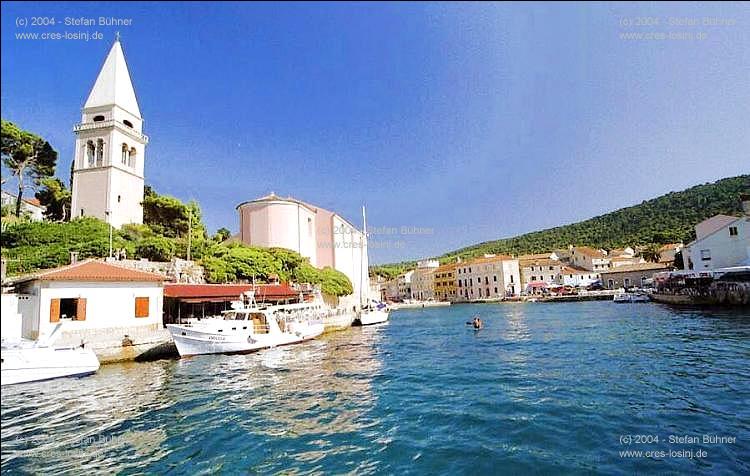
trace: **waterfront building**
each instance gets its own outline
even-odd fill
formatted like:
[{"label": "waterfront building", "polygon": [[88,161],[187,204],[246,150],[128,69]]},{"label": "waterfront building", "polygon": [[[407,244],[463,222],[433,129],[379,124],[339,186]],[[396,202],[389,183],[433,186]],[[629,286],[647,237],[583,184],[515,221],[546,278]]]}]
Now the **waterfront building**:
[{"label": "waterfront building", "polygon": [[592,271],[601,272],[610,268],[611,268],[611,262],[604,251],[586,246],[572,246],[570,249],[570,265]]},{"label": "waterfront building", "polygon": [[413,272],[411,279],[411,294],[413,299],[424,301],[435,299],[435,273],[439,266],[439,261],[428,259],[417,262],[417,267]]},{"label": "waterfront building", "polygon": [[272,193],[267,196],[241,203],[236,208],[238,212],[240,225],[239,240],[247,245],[265,247],[279,247],[292,250],[309,259],[311,264],[318,268],[331,267],[345,274],[353,284],[354,292],[350,299],[345,299],[348,305],[359,305],[360,289],[366,298],[370,289],[368,271],[368,260],[366,251],[367,237],[350,222],[336,213],[290,197],[282,198]]},{"label": "waterfront building", "polygon": [[149,138],[143,134],[143,121],[120,42],[116,39],[109,52],[83,108],[81,120],[74,128],[76,139],[73,161],[71,217],[90,216],[106,221],[115,227],[130,223],[143,223],[143,213],[145,148]]},{"label": "waterfront building", "polygon": [[85,260],[73,264],[12,279],[10,283],[18,295],[18,311],[22,317],[22,337],[30,339],[37,339],[49,334],[60,322],[64,323],[62,331],[75,334],[88,341],[90,336],[106,336],[122,339],[125,334],[153,331],[162,328],[163,277],[156,274],[133,270],[111,263],[94,260]]},{"label": "waterfront building", "polygon": [[562,284],[562,270],[566,265],[560,260],[551,258],[550,256],[558,256],[553,253],[552,254],[532,255],[523,255],[518,258],[521,276],[522,285],[522,289],[526,289],[530,283],[545,283],[549,285]]},{"label": "waterfront building", "polygon": [[456,290],[457,282],[456,270],[459,263],[454,262],[439,266],[435,271],[435,296],[437,300],[453,302],[457,300],[457,294]]},{"label": "waterfront building", "polygon": [[404,300],[413,299],[412,288],[412,282],[414,271],[415,270],[411,270],[401,274],[397,277],[398,295],[398,299],[402,301]]},{"label": "waterfront building", "polygon": [[750,265],[750,200],[747,196],[743,196],[743,216],[738,217],[725,215],[717,215],[700,223],[695,226],[696,240],[686,245],[682,250],[685,269],[692,270],[707,270],[744,265]]},{"label": "waterfront building", "polygon": [[577,268],[572,266],[564,266],[561,270],[562,284],[566,286],[577,287],[585,287],[590,285],[599,280],[600,276],[598,273],[581,268]]},{"label": "waterfront building", "polygon": [[518,259],[505,255],[486,254],[482,257],[464,262],[458,263],[456,270],[457,284],[456,288],[458,301],[465,301],[498,300],[517,295],[521,292],[521,278]]},{"label": "waterfront building", "polygon": [[646,287],[655,274],[669,270],[669,267],[661,263],[640,263],[632,265],[616,267],[601,273],[601,280],[604,287],[608,289],[614,289],[636,287]]},{"label": "waterfront building", "polygon": [[386,300],[392,301],[399,300],[399,284],[398,277],[390,279],[386,282],[385,287],[385,296]]}]

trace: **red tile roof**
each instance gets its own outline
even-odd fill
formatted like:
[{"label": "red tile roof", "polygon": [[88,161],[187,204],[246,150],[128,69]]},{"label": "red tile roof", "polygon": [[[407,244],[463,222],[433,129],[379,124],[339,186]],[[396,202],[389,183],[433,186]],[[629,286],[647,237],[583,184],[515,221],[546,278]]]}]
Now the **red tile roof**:
[{"label": "red tile roof", "polygon": [[91,282],[163,282],[166,278],[160,275],[152,273],[130,269],[111,263],[90,259],[74,264],[40,272],[16,279],[15,282],[21,282],[37,280],[42,281],[68,281]]}]

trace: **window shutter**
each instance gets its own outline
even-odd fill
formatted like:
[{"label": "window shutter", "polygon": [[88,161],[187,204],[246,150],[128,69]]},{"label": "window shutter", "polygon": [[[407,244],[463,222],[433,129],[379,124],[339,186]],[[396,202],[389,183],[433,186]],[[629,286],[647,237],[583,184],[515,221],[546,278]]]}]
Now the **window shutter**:
[{"label": "window shutter", "polygon": [[84,298],[78,298],[77,302],[76,319],[76,320],[81,321],[87,320],[86,319],[86,299]]},{"label": "window shutter", "polygon": [[59,322],[60,318],[60,305],[61,299],[55,298],[50,300],[50,322],[52,323]]},{"label": "window shutter", "polygon": [[135,317],[138,318],[149,317],[149,297],[135,297]]}]

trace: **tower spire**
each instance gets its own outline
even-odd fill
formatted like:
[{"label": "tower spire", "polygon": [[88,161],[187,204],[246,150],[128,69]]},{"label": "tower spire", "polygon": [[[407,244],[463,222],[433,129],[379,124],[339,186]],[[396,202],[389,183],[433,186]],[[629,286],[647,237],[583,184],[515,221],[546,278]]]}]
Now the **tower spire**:
[{"label": "tower spire", "polygon": [[140,118],[141,116],[122,47],[117,32],[114,42],[101,69],[85,104],[83,109],[116,105],[134,115]]}]

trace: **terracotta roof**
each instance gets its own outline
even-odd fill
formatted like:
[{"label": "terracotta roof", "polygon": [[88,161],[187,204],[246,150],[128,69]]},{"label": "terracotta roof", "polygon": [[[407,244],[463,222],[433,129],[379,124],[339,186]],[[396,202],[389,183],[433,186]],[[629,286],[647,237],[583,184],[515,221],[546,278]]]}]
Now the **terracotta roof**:
[{"label": "terracotta roof", "polygon": [[40,272],[12,280],[16,282],[35,281],[71,281],[94,282],[163,282],[166,278],[158,274],[135,270],[114,264],[92,259],[79,261],[78,263]]},{"label": "terracotta roof", "polygon": [[605,258],[606,256],[599,250],[586,246],[581,246],[579,247],[574,247],[574,251],[581,254],[595,258]]},{"label": "terracotta roof", "polygon": [[[242,293],[249,291],[254,288],[252,284],[183,284],[167,283],[164,287],[164,296],[175,298],[188,298],[192,299],[203,298],[207,300],[220,298],[233,299],[238,299]],[[299,296],[299,292],[287,284],[261,284],[255,286],[257,300],[261,301],[265,298],[273,299],[284,298],[290,298]]]},{"label": "terracotta roof", "polygon": [[525,260],[521,261],[519,258],[519,263],[521,267],[536,266],[559,266],[562,264],[561,261],[548,258],[544,259]]},{"label": "terracotta roof", "polygon": [[621,273],[638,271],[659,270],[667,270],[669,267],[661,263],[641,263],[632,265],[625,266],[621,266],[607,270],[600,271],[602,275],[604,274]]},{"label": "terracotta roof", "polygon": [[666,244],[661,246],[659,249],[661,252],[669,250],[675,250],[684,246],[682,243],[669,243],[671,244]]}]

